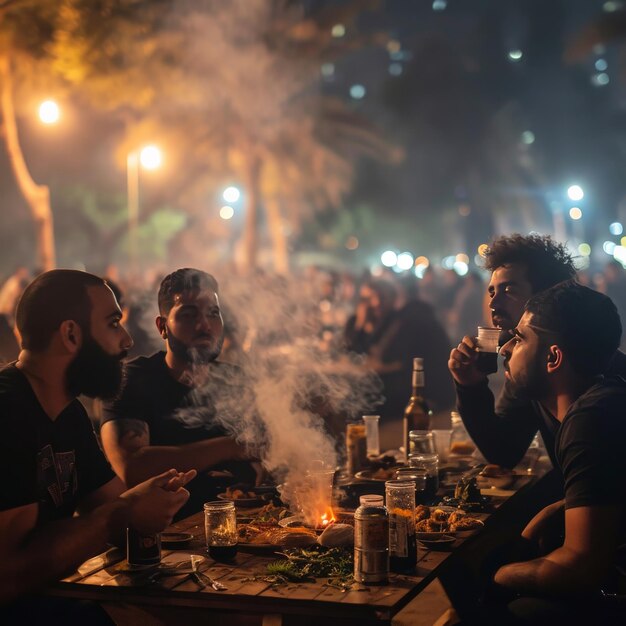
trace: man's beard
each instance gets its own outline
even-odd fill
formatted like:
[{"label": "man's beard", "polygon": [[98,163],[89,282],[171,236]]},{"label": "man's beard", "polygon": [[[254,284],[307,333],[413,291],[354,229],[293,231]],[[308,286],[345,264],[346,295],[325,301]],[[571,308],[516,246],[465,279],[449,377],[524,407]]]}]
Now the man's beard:
[{"label": "man's beard", "polygon": [[124,376],[124,365],[122,361],[127,355],[127,350],[114,355],[108,353],[88,334],[75,358],[68,367],[66,374],[66,383],[68,392],[73,396],[83,394],[92,398],[96,397],[107,400],[116,397],[120,390]]},{"label": "man's beard", "polygon": [[548,394],[549,386],[547,376],[541,368],[542,360],[539,356],[531,367],[527,368],[526,374],[523,378],[517,377],[511,377],[511,381],[516,388],[524,393],[529,398],[535,400],[540,401]]},{"label": "man's beard", "polygon": [[215,361],[221,352],[224,340],[224,334],[220,336],[214,345],[201,345],[197,347],[190,347],[180,340],[172,333],[171,329],[167,328],[167,334],[168,344],[173,354],[178,358],[187,363],[193,363],[197,364],[208,363]]}]

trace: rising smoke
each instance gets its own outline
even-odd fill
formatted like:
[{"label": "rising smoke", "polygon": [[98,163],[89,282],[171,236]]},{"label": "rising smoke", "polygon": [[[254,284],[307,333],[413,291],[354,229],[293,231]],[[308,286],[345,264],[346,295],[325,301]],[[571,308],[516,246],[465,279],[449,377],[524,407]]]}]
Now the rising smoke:
[{"label": "rising smoke", "polygon": [[179,411],[177,417],[191,427],[198,427],[205,419],[215,421],[215,415],[222,426],[261,460],[265,468],[278,482],[289,487],[283,490],[283,498],[289,500],[312,468],[335,468],[340,458],[338,450],[347,421],[371,411],[380,401],[381,387],[376,377],[369,373],[357,362],[343,358],[341,368],[329,353],[320,349],[319,306],[318,287],[296,278],[259,275],[225,281],[220,287],[220,301],[230,313],[225,325],[237,329],[230,338],[229,354],[238,362],[238,368],[199,364],[195,367],[196,407]]}]

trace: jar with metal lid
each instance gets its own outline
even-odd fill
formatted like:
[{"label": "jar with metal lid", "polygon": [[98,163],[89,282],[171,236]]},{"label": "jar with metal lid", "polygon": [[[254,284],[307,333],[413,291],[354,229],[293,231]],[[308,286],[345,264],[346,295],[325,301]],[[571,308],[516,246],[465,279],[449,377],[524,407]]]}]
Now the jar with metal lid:
[{"label": "jar with metal lid", "polygon": [[355,519],[354,577],[357,582],[368,583],[384,583],[388,581],[389,565],[389,518],[387,510],[384,505],[383,496],[379,495],[362,495],[360,499],[360,506],[355,512],[354,521]]}]

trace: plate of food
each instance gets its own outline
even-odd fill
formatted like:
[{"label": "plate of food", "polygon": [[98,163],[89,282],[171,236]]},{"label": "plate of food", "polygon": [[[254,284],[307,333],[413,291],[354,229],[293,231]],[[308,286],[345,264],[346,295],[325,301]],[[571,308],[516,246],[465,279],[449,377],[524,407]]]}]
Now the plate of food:
[{"label": "plate of food", "polygon": [[245,488],[233,487],[228,487],[225,492],[217,495],[217,498],[221,500],[232,501],[234,502],[236,508],[252,508],[261,506],[267,503],[267,497],[258,493],[253,490],[249,490]]},{"label": "plate of food", "polygon": [[430,507],[423,505],[419,505],[416,509],[416,531],[418,534],[427,535],[434,538],[444,534],[451,535],[473,531],[483,526],[483,522],[477,518],[467,514],[465,510],[447,506]]},{"label": "plate of food", "polygon": [[274,552],[286,548],[297,548],[308,547],[317,543],[317,534],[313,531],[304,527],[288,528],[283,527],[273,522],[257,523],[241,524],[237,526],[238,540],[238,546],[244,551],[264,551]]},{"label": "plate of food", "polygon": [[398,466],[384,468],[361,470],[354,475],[356,479],[365,481],[384,482],[388,480],[394,479],[398,468]]}]

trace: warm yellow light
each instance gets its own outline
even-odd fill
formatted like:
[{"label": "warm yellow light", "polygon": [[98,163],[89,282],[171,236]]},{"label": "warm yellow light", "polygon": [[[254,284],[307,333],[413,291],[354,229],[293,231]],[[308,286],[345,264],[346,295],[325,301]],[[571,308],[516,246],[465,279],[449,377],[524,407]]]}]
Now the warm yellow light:
[{"label": "warm yellow light", "polygon": [[225,220],[230,220],[234,215],[234,209],[230,206],[226,205],[220,208],[220,217]]},{"label": "warm yellow light", "polygon": [[423,266],[424,268],[428,267],[430,263],[428,258],[425,256],[419,256],[415,261],[415,265],[418,266]]},{"label": "warm yellow light", "polygon": [[468,264],[469,262],[469,256],[464,253],[460,253],[456,255],[455,260],[456,261],[462,263]]},{"label": "warm yellow light", "polygon": [[578,207],[572,207],[569,212],[570,218],[573,220],[578,220],[582,218],[582,212],[580,208]]},{"label": "warm yellow light", "polygon": [[480,245],[479,245],[477,249],[478,254],[483,257],[485,257],[489,248],[488,244],[484,243]]},{"label": "warm yellow light", "polygon": [[59,120],[60,116],[60,110],[56,102],[52,100],[47,100],[42,102],[40,106],[38,111],[40,120],[45,124],[54,124]]},{"label": "warm yellow light", "polygon": [[159,168],[162,162],[162,154],[160,149],[157,146],[151,145],[143,148],[140,152],[140,162],[143,168],[150,170],[153,170]]}]

